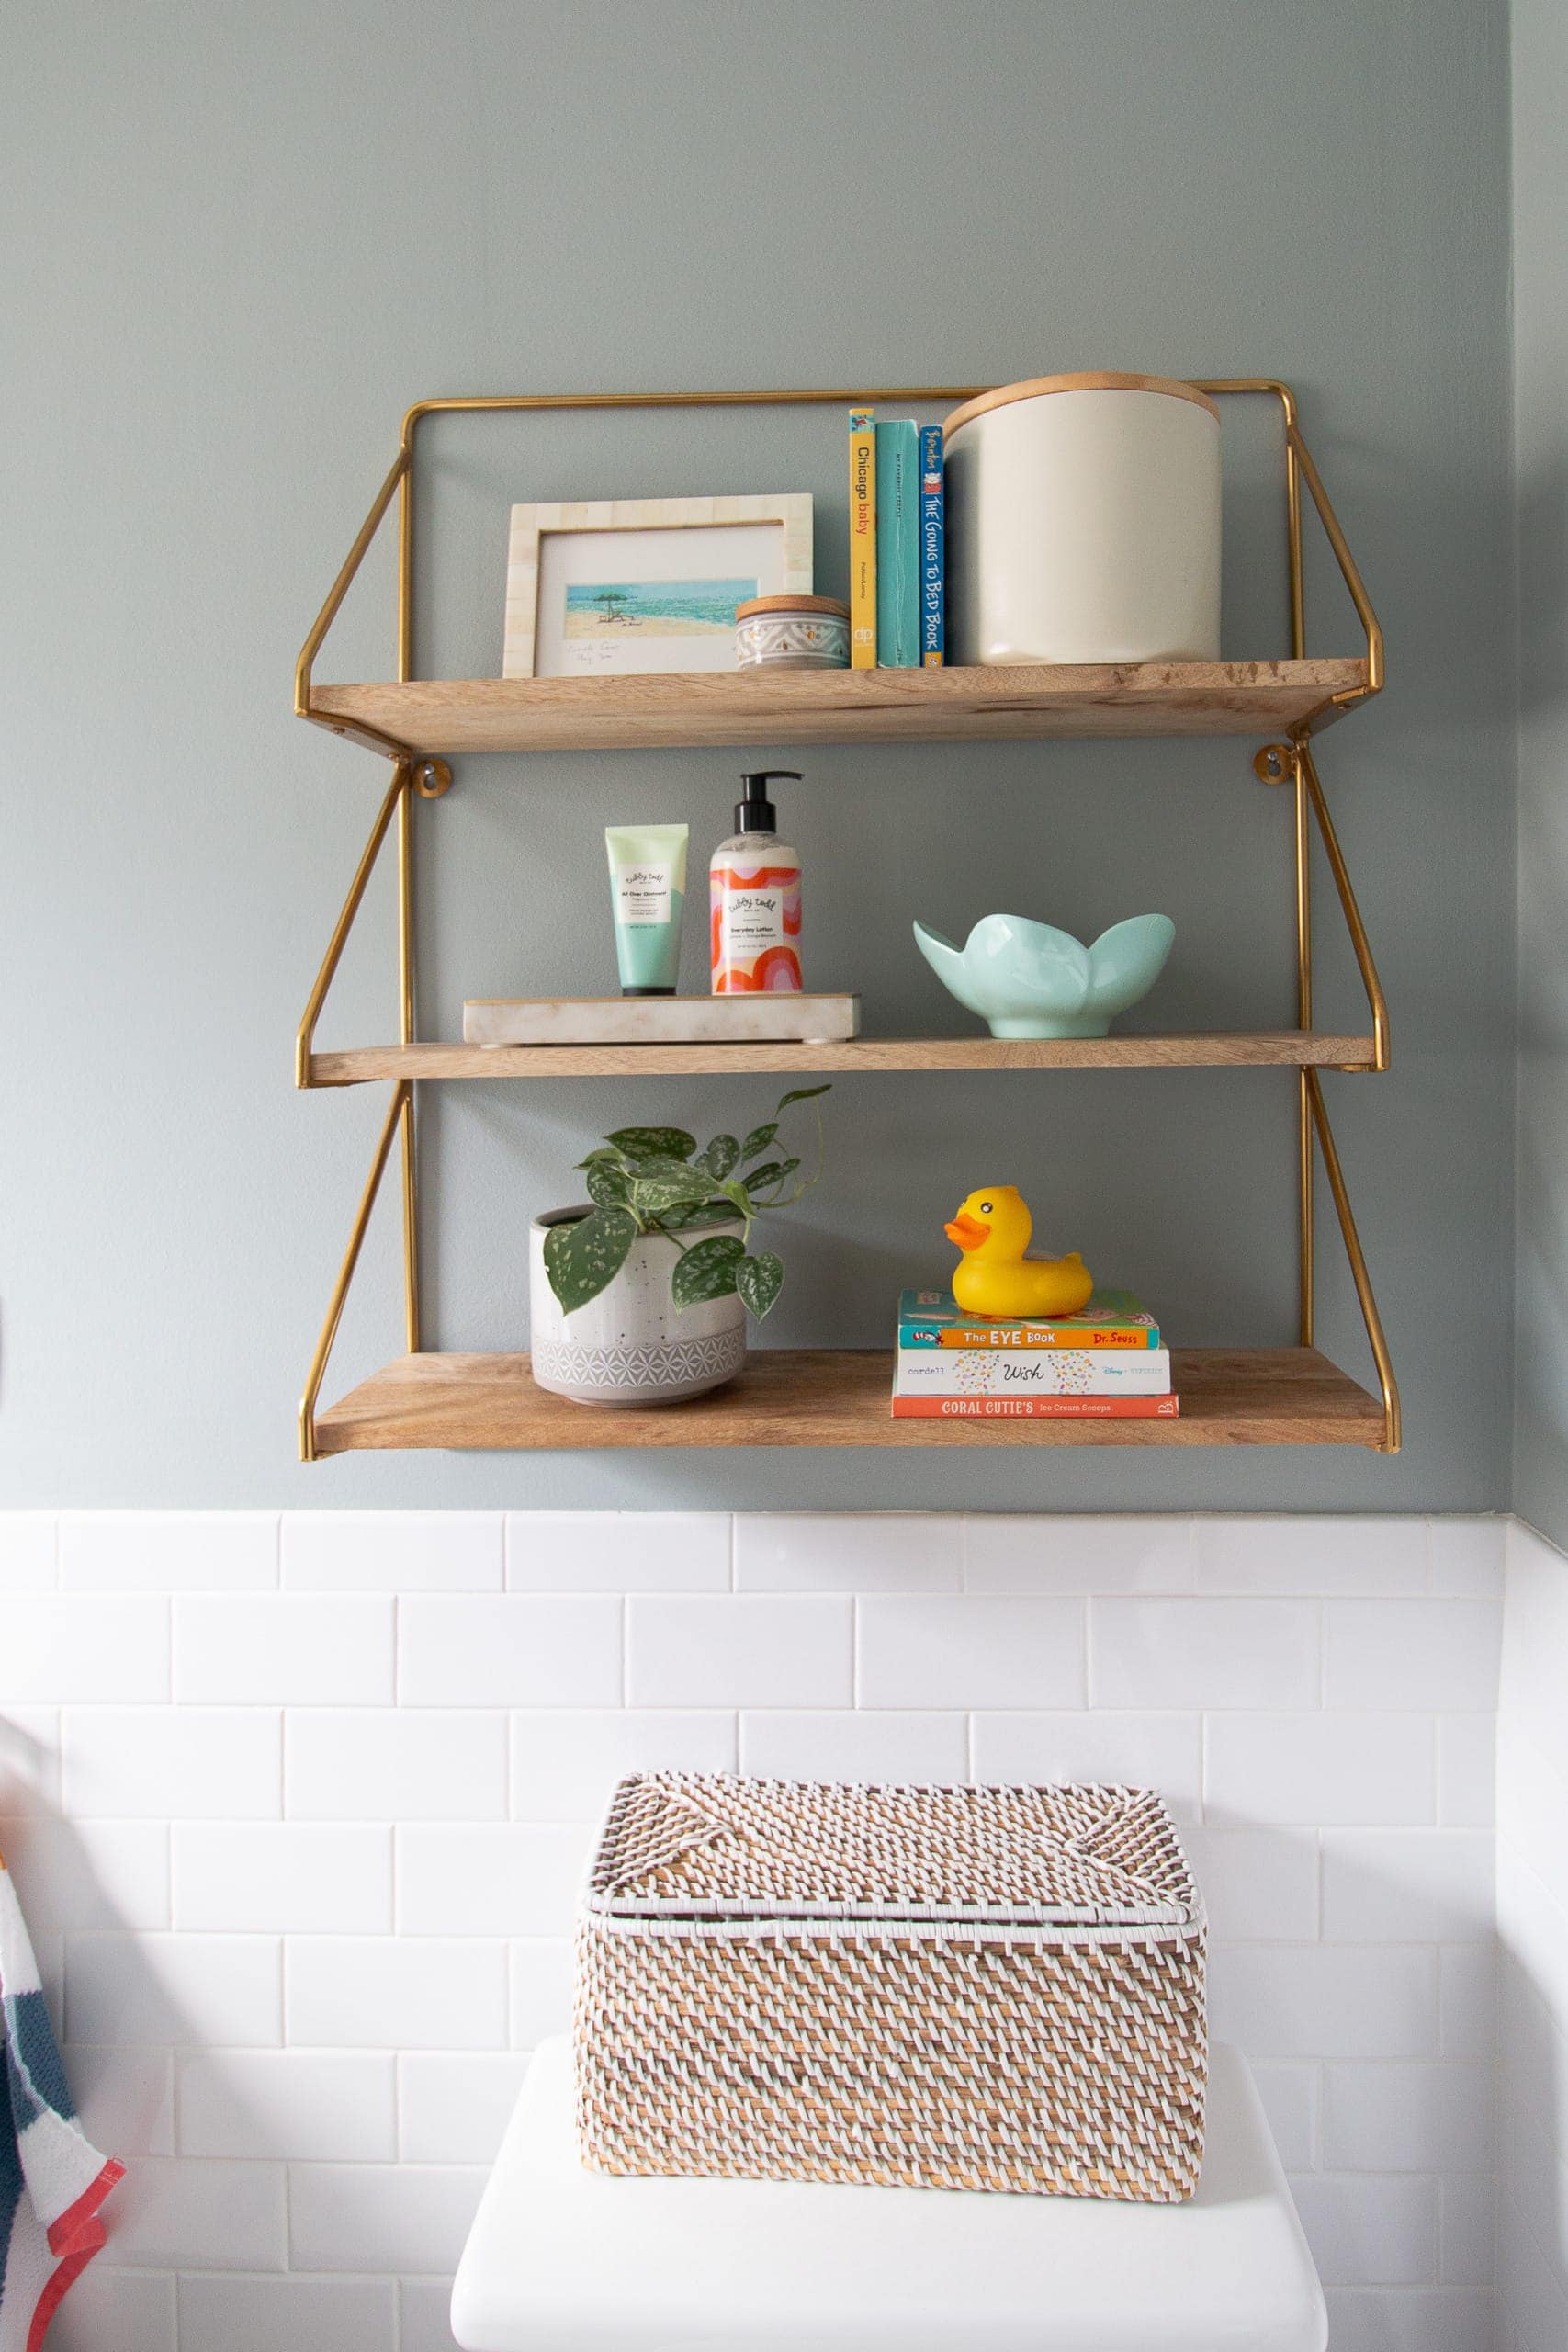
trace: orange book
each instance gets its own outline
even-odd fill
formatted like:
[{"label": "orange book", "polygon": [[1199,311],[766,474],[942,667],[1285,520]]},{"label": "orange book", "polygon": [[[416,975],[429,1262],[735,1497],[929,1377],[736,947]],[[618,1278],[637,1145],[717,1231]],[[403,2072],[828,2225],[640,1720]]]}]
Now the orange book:
[{"label": "orange book", "polygon": [[892,1418],[923,1419],[1119,1419],[1177,1418],[1180,1408],[1176,1394],[1144,1396],[1119,1395],[1107,1396],[1041,1394],[1019,1396],[896,1396],[891,1402]]},{"label": "orange book", "polygon": [[877,665],[877,603],[875,453],[874,412],[852,412],[850,415],[850,504],[851,668],[870,670]]}]

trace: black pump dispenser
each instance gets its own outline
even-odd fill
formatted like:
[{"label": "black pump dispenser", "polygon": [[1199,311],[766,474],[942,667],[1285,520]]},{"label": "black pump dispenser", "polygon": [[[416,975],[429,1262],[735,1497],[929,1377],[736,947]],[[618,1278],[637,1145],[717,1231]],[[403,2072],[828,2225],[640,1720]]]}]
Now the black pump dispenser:
[{"label": "black pump dispenser", "polygon": [[733,808],[737,833],[758,832],[774,833],[777,830],[776,809],[767,797],[766,787],[773,779],[802,780],[801,771],[761,771],[742,774],[743,799]]}]

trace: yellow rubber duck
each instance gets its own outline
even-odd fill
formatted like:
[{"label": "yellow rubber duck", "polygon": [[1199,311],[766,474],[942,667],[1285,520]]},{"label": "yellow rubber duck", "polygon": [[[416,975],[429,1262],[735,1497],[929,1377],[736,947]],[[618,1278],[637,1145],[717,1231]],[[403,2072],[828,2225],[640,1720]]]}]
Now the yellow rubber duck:
[{"label": "yellow rubber duck", "polygon": [[1030,1260],[1024,1255],[1032,1233],[1032,1216],[1014,1186],[989,1186],[973,1191],[943,1230],[964,1255],[951,1282],[955,1302],[968,1314],[1007,1319],[1037,1318],[1075,1313],[1089,1304],[1094,1280],[1077,1251],[1055,1260]]}]

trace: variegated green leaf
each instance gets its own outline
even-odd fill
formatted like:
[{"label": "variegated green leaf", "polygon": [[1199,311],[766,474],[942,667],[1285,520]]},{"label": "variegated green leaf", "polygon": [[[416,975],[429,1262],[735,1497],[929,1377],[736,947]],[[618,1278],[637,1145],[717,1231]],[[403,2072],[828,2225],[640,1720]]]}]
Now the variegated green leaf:
[{"label": "variegated green leaf", "polygon": [[749,1311],[759,1320],[764,1317],[775,1303],[784,1283],[784,1269],[782,1260],[773,1251],[742,1256],[735,1270],[735,1287]]},{"label": "variegated green leaf", "polygon": [[627,1204],[629,1180],[616,1160],[608,1157],[603,1159],[595,1159],[586,1164],[585,1185],[591,1200],[600,1207],[623,1206]]},{"label": "variegated green leaf", "polygon": [[638,1230],[637,1221],[627,1207],[602,1206],[580,1220],[552,1227],[545,1238],[544,1255],[547,1273],[553,1292],[568,1315],[600,1294],[621,1269]]},{"label": "variegated green leaf", "polygon": [[781,1112],[791,1103],[816,1098],[830,1091],[830,1082],[824,1083],[809,1089],[793,1090],[781,1096],[777,1108]]},{"label": "variegated green leaf", "polygon": [[778,1134],[778,1123],[775,1119],[754,1129],[746,1137],[740,1150],[741,1162],[750,1160],[771,1145]]},{"label": "variegated green leaf", "polygon": [[695,1138],[685,1131],[670,1127],[649,1127],[632,1126],[613,1132],[605,1140],[636,1159],[659,1158],[688,1159],[696,1149]]},{"label": "variegated green leaf", "polygon": [[738,1236],[718,1235],[691,1247],[681,1258],[672,1272],[671,1295],[678,1309],[734,1294],[736,1286],[736,1269],[743,1255],[743,1246]]},{"label": "variegated green leaf", "polygon": [[740,1147],[736,1138],[726,1133],[715,1136],[698,1156],[694,1165],[706,1168],[716,1181],[729,1177],[740,1156]]},{"label": "variegated green leaf", "polygon": [[712,1192],[712,1180],[705,1170],[689,1170],[670,1162],[671,1172],[634,1179],[629,1202],[640,1217],[660,1216],[664,1211],[702,1205]]}]

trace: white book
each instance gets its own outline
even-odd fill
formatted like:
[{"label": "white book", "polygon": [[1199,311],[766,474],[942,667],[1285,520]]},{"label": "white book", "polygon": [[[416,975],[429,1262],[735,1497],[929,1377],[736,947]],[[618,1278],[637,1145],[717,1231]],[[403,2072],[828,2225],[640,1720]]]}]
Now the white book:
[{"label": "white book", "polygon": [[1083,1349],[1016,1350],[919,1348],[897,1351],[895,1396],[1025,1396],[1031,1394],[1100,1396],[1145,1396],[1168,1394],[1172,1386],[1169,1350]]}]

